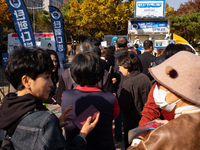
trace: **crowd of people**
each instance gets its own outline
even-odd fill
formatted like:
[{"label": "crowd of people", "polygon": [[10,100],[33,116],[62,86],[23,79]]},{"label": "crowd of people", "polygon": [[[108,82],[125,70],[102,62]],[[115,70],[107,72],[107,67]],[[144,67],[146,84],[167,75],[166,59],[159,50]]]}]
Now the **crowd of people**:
[{"label": "crowd of people", "polygon": [[[116,41],[116,46],[109,46],[102,49],[100,39],[91,37],[79,45],[77,53],[72,60],[70,68],[66,69],[61,75],[58,74],[59,64],[59,59],[57,53],[52,50],[45,50],[38,48],[21,48],[15,51],[10,55],[5,68],[5,75],[7,79],[18,92],[6,95],[0,109],[0,129],[4,130],[4,139],[1,145],[5,148],[6,146],[16,150],[39,149],[62,150],[60,149],[79,150],[116,150],[114,140],[118,142],[122,142],[122,131],[124,131],[124,143],[125,149],[132,150],[153,150],[190,149],[195,150],[199,148],[200,144],[198,141],[200,123],[199,119],[200,115],[199,86],[200,82],[198,76],[200,72],[198,68],[200,64],[200,57],[196,55],[192,49],[180,44],[170,44],[164,49],[158,49],[156,56],[152,56],[153,46],[153,42],[149,40],[145,40],[142,44],[137,38],[134,44],[128,43],[127,39],[123,37],[118,37]],[[129,141],[129,130],[154,120],[161,125],[155,129],[144,133],[132,141]],[[99,111],[94,121],[90,115],[80,130],[73,122],[81,114],[92,105]],[[61,106],[62,115],[58,118],[45,107],[43,103],[57,104]],[[145,51],[141,54],[138,45],[143,45]],[[113,121],[115,125],[115,129],[113,131]],[[74,46],[72,48],[74,52]]]}]

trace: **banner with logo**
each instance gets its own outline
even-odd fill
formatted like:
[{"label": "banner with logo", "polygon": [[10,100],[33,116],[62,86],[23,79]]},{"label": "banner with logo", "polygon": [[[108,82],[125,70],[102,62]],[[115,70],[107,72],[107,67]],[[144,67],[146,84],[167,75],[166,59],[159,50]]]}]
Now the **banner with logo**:
[{"label": "banner with logo", "polygon": [[27,11],[27,10],[23,1],[24,0],[6,0],[9,8],[12,15],[12,16],[14,23],[19,39],[21,45],[27,47],[31,47],[36,45],[33,33],[30,22],[29,17]]},{"label": "banner with logo", "polygon": [[144,17],[164,17],[165,15],[165,0],[135,0],[135,18]]},{"label": "banner with logo", "polygon": [[130,32],[133,33],[138,34],[138,33],[142,34],[140,33],[153,32],[160,32],[164,33],[165,32],[167,33],[169,29],[168,25],[168,21],[131,21],[130,28]]},{"label": "banner with logo", "polygon": [[56,7],[50,6],[49,5],[49,10],[51,18],[52,25],[55,41],[56,51],[60,52],[62,56],[62,60],[65,62],[66,62],[65,57],[65,40],[64,31],[63,18],[61,12]]}]

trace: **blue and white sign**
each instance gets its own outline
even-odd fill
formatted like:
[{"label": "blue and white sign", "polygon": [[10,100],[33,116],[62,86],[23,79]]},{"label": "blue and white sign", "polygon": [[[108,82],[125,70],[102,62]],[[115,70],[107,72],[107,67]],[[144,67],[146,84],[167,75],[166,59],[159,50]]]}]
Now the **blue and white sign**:
[{"label": "blue and white sign", "polygon": [[165,0],[135,0],[135,18],[144,17],[164,17],[165,15]]},{"label": "blue and white sign", "polygon": [[172,44],[176,44],[176,40],[169,40],[169,42],[167,43]]},{"label": "blue and white sign", "polygon": [[52,25],[55,41],[56,51],[60,52],[62,56],[62,60],[65,62],[66,62],[65,57],[65,39],[64,35],[65,31],[64,33],[63,18],[61,13],[56,7],[50,6],[49,5],[49,9],[51,18]]},{"label": "blue and white sign", "polygon": [[2,53],[2,64],[3,68],[5,68],[7,60],[8,60],[8,53]]},{"label": "blue and white sign", "polygon": [[6,0],[9,8],[12,15],[12,16],[17,33],[18,34],[19,40],[22,46],[29,47],[36,46],[35,41],[31,26],[29,18],[24,2],[21,0]]},{"label": "blue and white sign", "polygon": [[168,32],[168,22],[166,21],[131,21],[130,30],[131,33],[151,32]]}]

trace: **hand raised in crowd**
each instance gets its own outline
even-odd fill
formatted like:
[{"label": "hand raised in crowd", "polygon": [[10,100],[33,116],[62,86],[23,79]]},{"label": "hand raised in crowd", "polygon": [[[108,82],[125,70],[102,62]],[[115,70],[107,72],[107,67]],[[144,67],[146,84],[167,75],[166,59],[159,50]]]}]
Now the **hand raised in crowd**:
[{"label": "hand raised in crowd", "polygon": [[81,136],[86,137],[95,127],[99,119],[100,113],[98,113],[96,117],[92,123],[92,117],[91,116],[87,118],[86,122],[85,123],[81,129],[80,131],[80,135],[83,135]]},{"label": "hand raised in crowd", "polygon": [[114,85],[117,81],[117,79],[116,78],[112,78],[112,82]]},{"label": "hand raised in crowd", "polygon": [[66,114],[74,108],[72,106],[68,106],[70,107],[65,108],[60,117],[59,118],[61,128],[69,124],[69,122],[64,120],[67,120],[65,119],[72,115],[72,113],[68,114]]}]

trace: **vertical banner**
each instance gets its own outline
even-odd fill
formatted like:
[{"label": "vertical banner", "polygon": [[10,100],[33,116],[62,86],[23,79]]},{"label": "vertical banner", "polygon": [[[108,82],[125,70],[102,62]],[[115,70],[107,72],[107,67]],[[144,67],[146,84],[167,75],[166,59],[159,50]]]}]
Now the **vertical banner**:
[{"label": "vertical banner", "polygon": [[52,25],[55,41],[56,51],[60,52],[62,56],[62,60],[65,62],[66,62],[65,57],[65,42],[64,31],[63,18],[61,12],[56,7],[50,6],[49,6],[49,10],[51,18]]},{"label": "vertical banner", "polygon": [[35,40],[31,26],[29,18],[27,11],[27,10],[23,1],[24,0],[6,0],[9,8],[12,15],[12,16],[14,23],[19,39],[20,42],[22,46],[29,47],[35,46]]},{"label": "vertical banner", "polygon": [[8,57],[8,53],[2,53],[2,64],[3,68],[5,68]]}]

